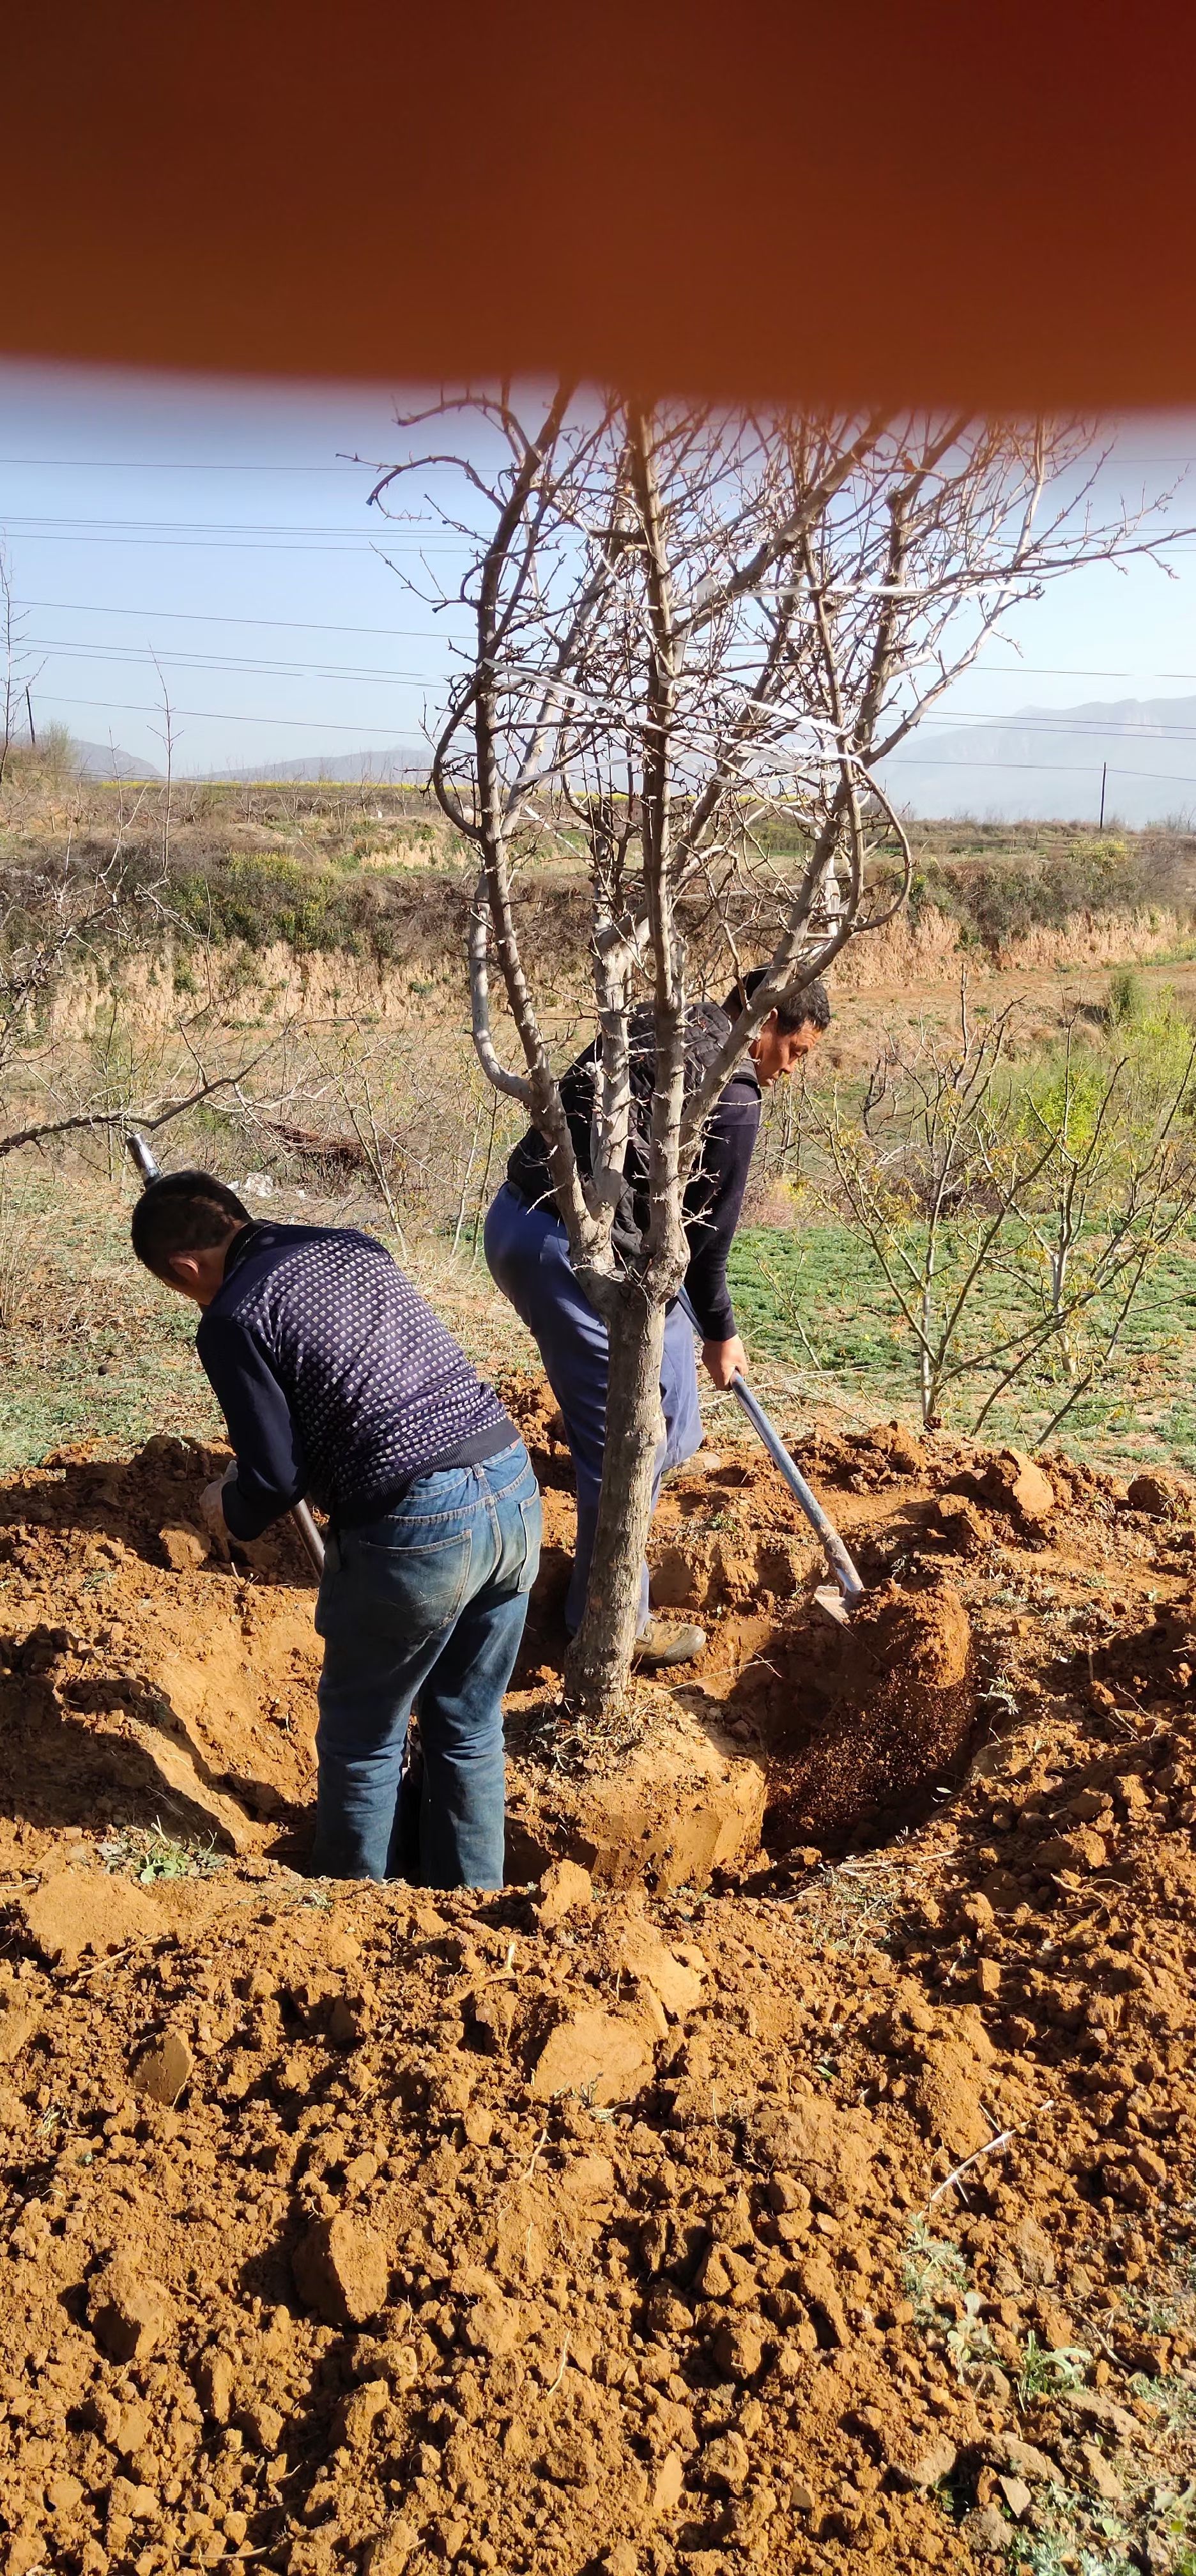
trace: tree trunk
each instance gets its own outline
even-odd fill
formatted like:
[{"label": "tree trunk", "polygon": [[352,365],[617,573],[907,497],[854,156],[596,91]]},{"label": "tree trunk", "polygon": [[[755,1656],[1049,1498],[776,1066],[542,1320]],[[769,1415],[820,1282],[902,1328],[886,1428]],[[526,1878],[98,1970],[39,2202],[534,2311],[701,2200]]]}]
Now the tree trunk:
[{"label": "tree trunk", "polygon": [[662,1432],[660,1385],[665,1319],[664,1305],[649,1300],[637,1282],[617,1294],[607,1315],[610,1345],[604,1465],[585,1613],[566,1663],[566,1686],[570,1700],[583,1715],[604,1716],[615,1710],[626,1687],[640,1618],[640,1578],[651,1513],[653,1467]]}]

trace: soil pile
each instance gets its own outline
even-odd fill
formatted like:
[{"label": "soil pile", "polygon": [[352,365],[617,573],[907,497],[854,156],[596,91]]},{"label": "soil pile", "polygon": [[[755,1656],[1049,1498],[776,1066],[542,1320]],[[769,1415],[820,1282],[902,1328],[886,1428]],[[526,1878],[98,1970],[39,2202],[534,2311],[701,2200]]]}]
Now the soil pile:
[{"label": "soil pile", "polygon": [[1134,2545],[1137,2566],[1167,2567],[1182,2515],[1196,2393],[1191,2234],[1192,1831],[1179,1820],[1196,1780],[1188,1715],[1115,1747],[1036,1719],[902,1857],[817,1872],[789,1896],[613,1896],[566,1862],[531,1896],[435,1898],[402,1889],[317,1890],[269,1861],[142,1888],[83,1841],[50,1854],[38,1885],[10,1883],[0,1997],[5,2268],[0,2508],[9,2568],[150,2575],[244,2559],[295,2576],[392,2569],[721,2576],[766,2565],[951,2568],[1018,2550]]},{"label": "soil pile", "polygon": [[174,1831],[204,1835],[226,1851],[258,1848],[263,1820],[298,1818],[310,1791],[318,1651],[311,1624],[312,1599],[298,1542],[287,1524],[255,1547],[253,1569],[217,1561],[198,1517],[198,1495],[228,1457],[188,1440],[155,1438],[131,1460],[92,1459],[84,1448],[61,1451],[0,1490],[0,1806],[37,1829],[113,1820],[148,1825],[164,1817]]},{"label": "soil pile", "polygon": [[[803,1457],[874,1590],[857,1628],[815,1628],[806,1595],[816,1562],[782,1482],[748,1450],[697,1460],[665,1489],[653,1553],[666,1591],[695,1567],[713,1643],[689,1681],[637,1694],[624,1743],[573,1743],[558,1719],[559,1617],[551,1558],[514,1707],[513,1804],[567,1842],[583,1797],[606,1809],[680,1721],[771,1794],[765,1852],[708,1853],[683,1886],[654,1848],[648,1889],[599,1883],[567,1853],[531,1888],[482,1898],[310,1884],[280,1858],[310,1790],[311,1599],[285,1533],[252,1571],[209,1562],[193,1514],[208,1455],[160,1442],[130,1463],[67,1453],[7,1488],[0,1518],[0,1755],[13,1821],[0,1841],[0,2230],[4,2243],[0,2528],[8,2576],[153,2576],[240,2560],[288,2575],[731,2576],[760,2567],[1182,2569],[1196,2452],[1196,2119],[1192,2106],[1196,1778],[1192,1518],[1180,1489],[1161,1512],[1091,1472],[890,1435],[805,1445]],[[568,1545],[563,1464],[546,1407],[538,1438],[553,1548]],[[884,1797],[925,1813],[879,1848]]]},{"label": "soil pile", "polygon": [[[755,1693],[759,1723],[772,1750],[773,1802],[770,1821],[774,1840],[837,1846],[845,1840],[870,1838],[899,1823],[930,1784],[948,1779],[971,1735],[974,1715],[971,1628],[960,1595],[944,1581],[912,1594],[889,1582],[864,1600],[846,1631],[830,1630],[838,1650],[832,1659],[813,1622],[778,1644],[774,1670]],[[800,1751],[785,1752],[786,1744],[802,1732],[807,1739]]]}]

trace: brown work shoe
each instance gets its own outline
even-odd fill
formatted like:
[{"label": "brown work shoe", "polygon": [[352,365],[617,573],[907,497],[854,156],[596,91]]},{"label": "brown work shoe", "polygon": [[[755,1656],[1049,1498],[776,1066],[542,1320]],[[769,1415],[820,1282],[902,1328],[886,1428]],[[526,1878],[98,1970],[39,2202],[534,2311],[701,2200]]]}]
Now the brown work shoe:
[{"label": "brown work shoe", "polygon": [[654,1670],[688,1662],[700,1655],[707,1645],[707,1634],[699,1625],[688,1623],[670,1623],[651,1617],[635,1642],[633,1661],[643,1669]]}]

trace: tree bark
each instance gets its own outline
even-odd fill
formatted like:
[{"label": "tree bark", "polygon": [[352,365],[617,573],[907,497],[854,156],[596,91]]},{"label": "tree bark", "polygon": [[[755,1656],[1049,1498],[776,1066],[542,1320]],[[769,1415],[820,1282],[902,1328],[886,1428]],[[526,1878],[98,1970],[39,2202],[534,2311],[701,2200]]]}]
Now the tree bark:
[{"label": "tree bark", "polygon": [[566,1686],[570,1701],[585,1716],[606,1716],[616,1708],[624,1694],[640,1618],[640,1578],[651,1514],[653,1469],[662,1433],[660,1386],[665,1320],[664,1305],[649,1299],[638,1282],[628,1281],[615,1290],[606,1313],[610,1344],[603,1475],[584,1617],[567,1659]]}]

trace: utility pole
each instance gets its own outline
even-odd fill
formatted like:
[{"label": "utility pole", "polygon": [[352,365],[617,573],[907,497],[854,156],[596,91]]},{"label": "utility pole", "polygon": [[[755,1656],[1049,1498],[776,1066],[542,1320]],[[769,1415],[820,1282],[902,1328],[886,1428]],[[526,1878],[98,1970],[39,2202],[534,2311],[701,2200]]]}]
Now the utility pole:
[{"label": "utility pole", "polygon": [[1103,832],[1105,817],[1106,787],[1107,779],[1107,761],[1102,764],[1099,820],[1098,829]]},{"label": "utility pole", "polygon": [[25,692],[30,738],[31,747],[36,750],[36,738],[32,708],[30,687],[26,683]]}]

